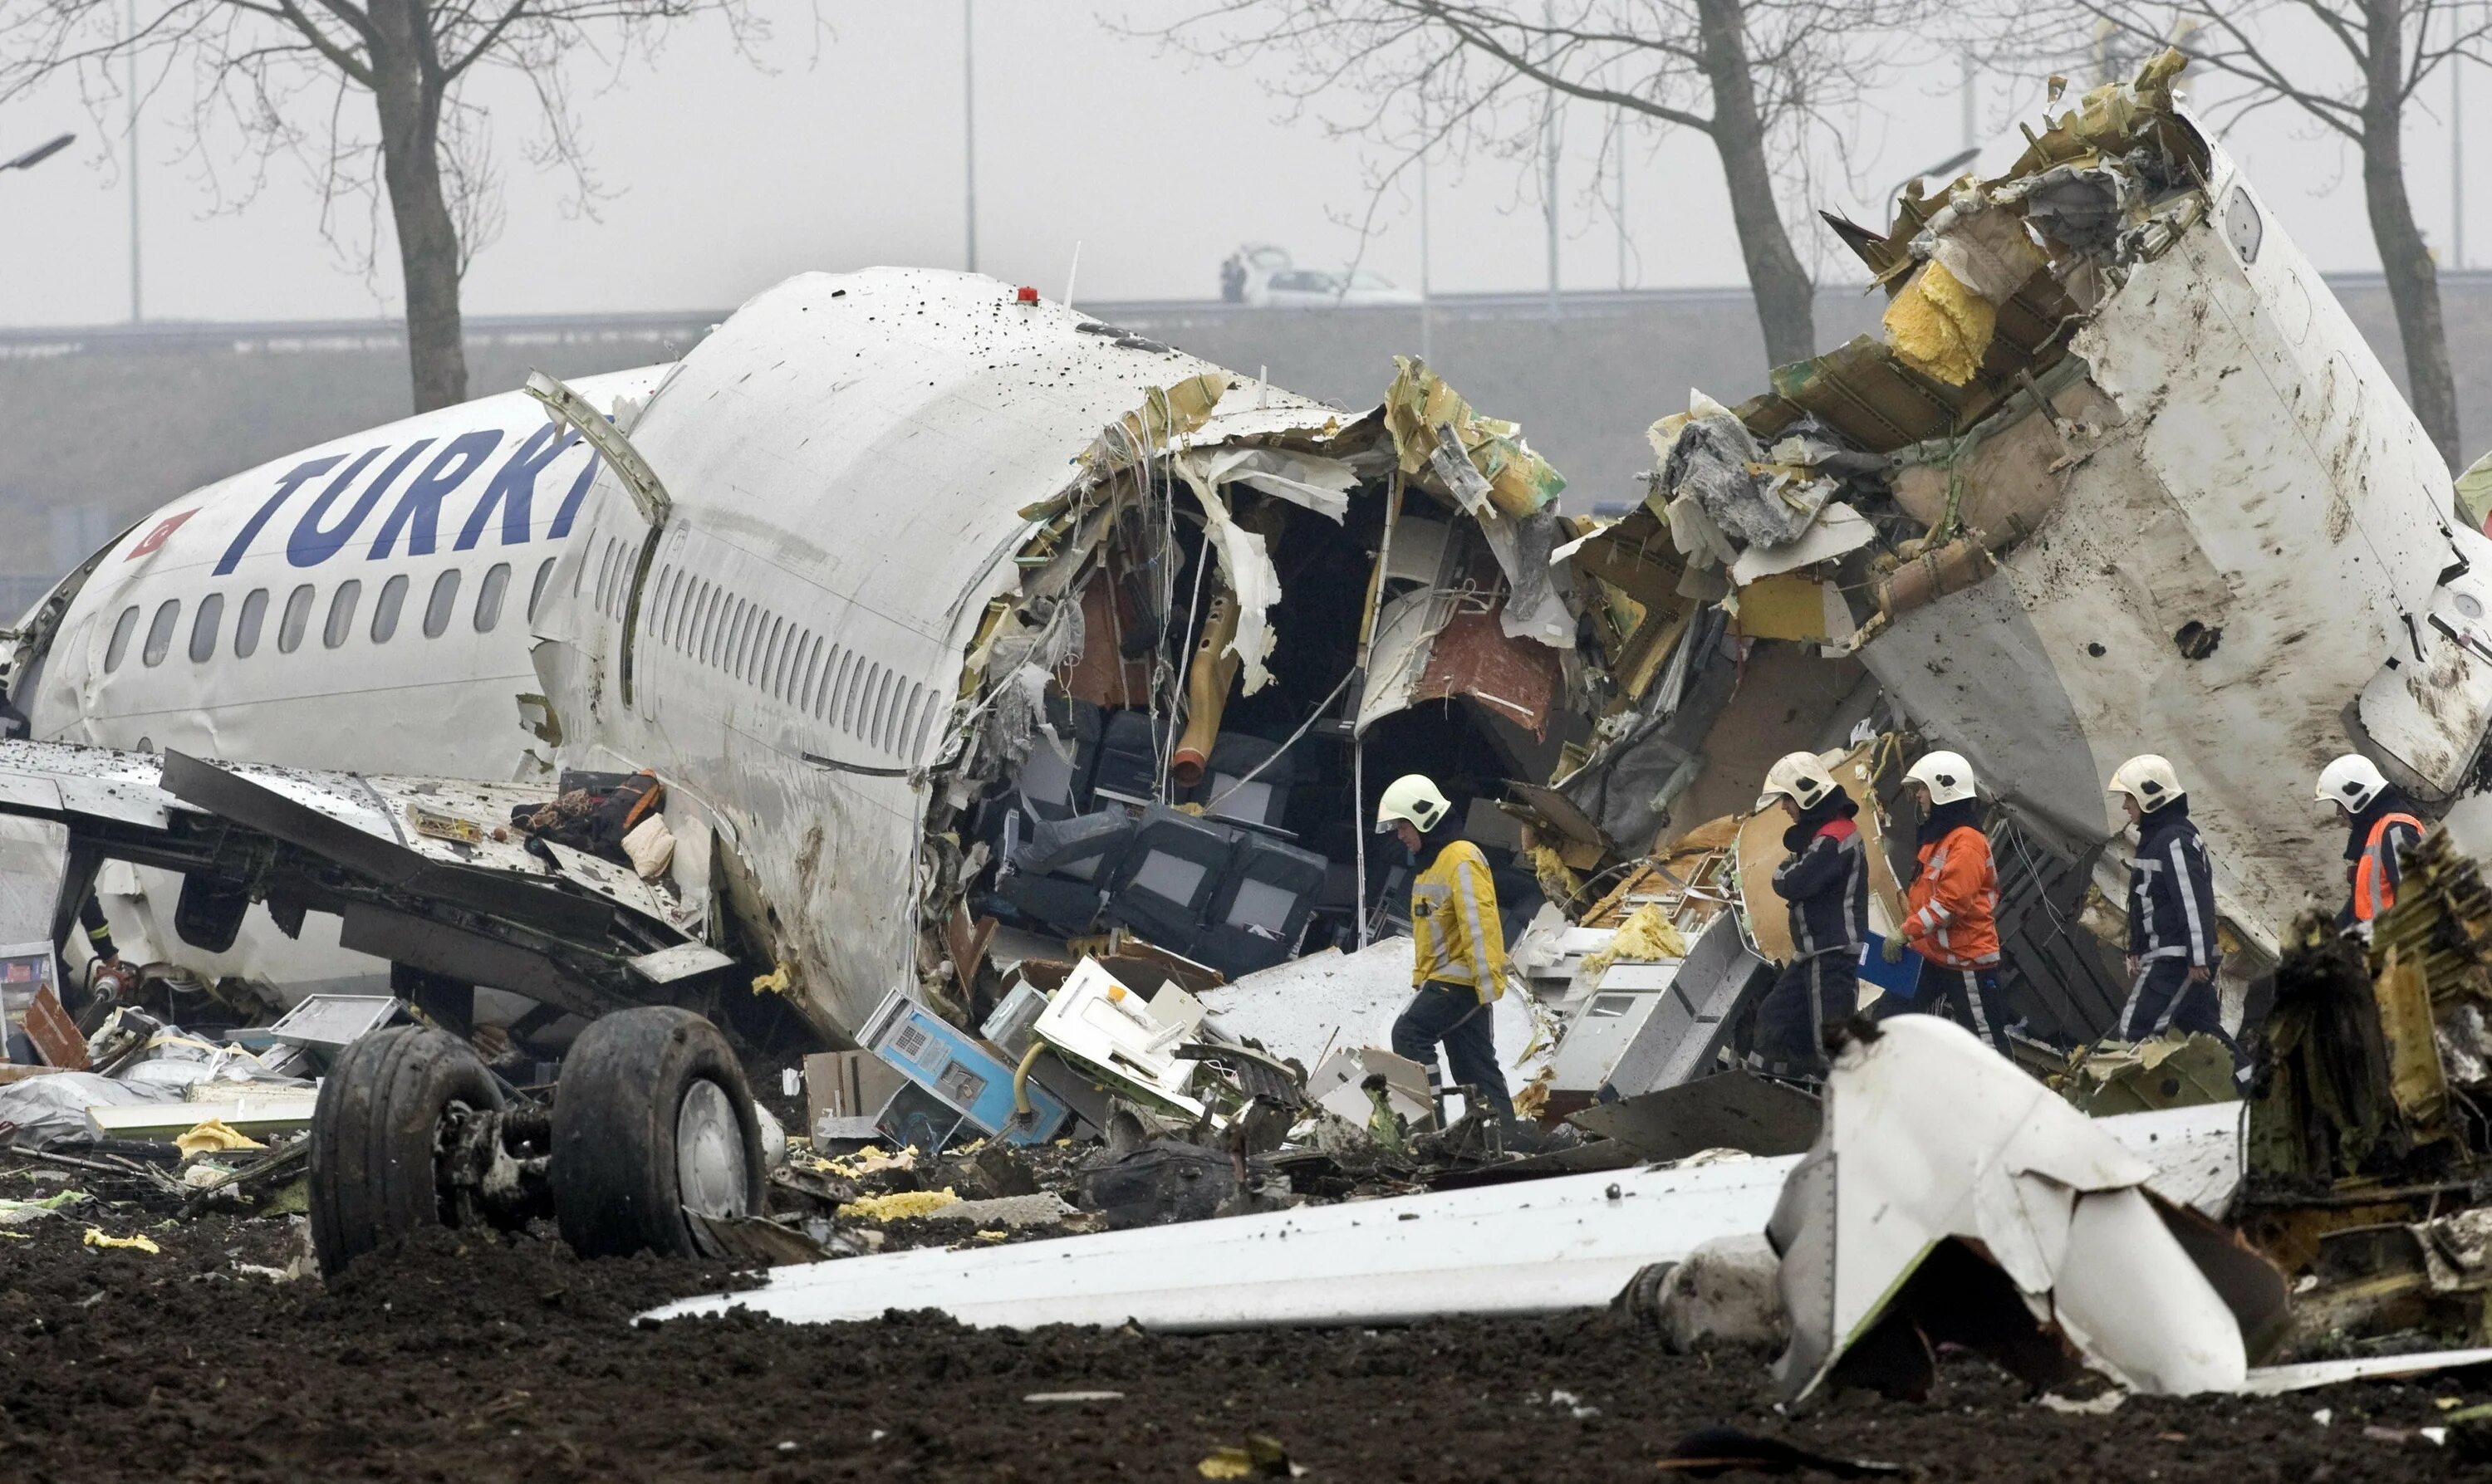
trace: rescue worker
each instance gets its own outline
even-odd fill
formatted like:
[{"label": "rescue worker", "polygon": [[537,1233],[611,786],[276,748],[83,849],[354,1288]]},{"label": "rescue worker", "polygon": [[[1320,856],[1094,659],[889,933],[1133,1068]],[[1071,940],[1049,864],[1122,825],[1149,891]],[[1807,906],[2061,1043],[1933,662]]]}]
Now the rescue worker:
[{"label": "rescue worker", "polygon": [[2317,801],[2333,805],[2350,829],[2345,851],[2350,899],[2339,914],[2339,924],[2368,935],[2372,924],[2393,903],[2401,878],[2400,853],[2419,844],[2425,826],[2403,791],[2395,787],[2369,759],[2356,753],[2333,759],[2319,775],[2316,789]]},{"label": "rescue worker", "polygon": [[1921,986],[1925,994],[1934,979],[1943,994],[1946,1014],[2003,1055],[2012,1056],[2000,992],[2001,946],[1997,931],[1998,880],[1989,842],[1979,823],[1975,779],[1966,758],[1950,751],[1933,751],[1916,761],[1904,775],[1920,818],[1917,840],[1918,872],[1907,891],[1907,916],[1895,935],[1886,939],[1882,955],[1890,963],[1898,962],[1907,947],[1920,954],[1930,966]]},{"label": "rescue worker", "polygon": [[1863,841],[1854,821],[1859,808],[1812,754],[1802,752],[1784,757],[1769,771],[1756,808],[1779,807],[1792,821],[1782,840],[1789,854],[1773,873],[1772,885],[1786,903],[1794,955],[1758,1009],[1750,1063],[1771,1076],[1822,1079],[1827,1068],[1824,1043],[1824,1028],[1856,1013],[1858,970],[1866,947],[1868,868]]},{"label": "rescue worker", "polygon": [[2138,829],[2138,846],[2130,864],[2128,969],[2135,978],[2115,1032],[2124,1040],[2144,1040],[2173,1029],[2210,1033],[2231,1044],[2220,1023],[2220,1004],[2214,979],[2219,961],[2211,864],[2200,833],[2188,816],[2187,798],[2167,759],[2146,754],[2123,762],[2113,774],[2105,791],[2121,796],[2128,820]]},{"label": "rescue worker", "polygon": [[1451,804],[1428,777],[1412,773],[1397,779],[1381,794],[1376,830],[1395,835],[1412,854],[1414,865],[1410,913],[1414,938],[1413,999],[1391,1028],[1392,1051],[1428,1068],[1433,1092],[1440,1083],[1436,1047],[1441,1044],[1455,1083],[1475,1092],[1478,1101],[1503,1123],[1514,1122],[1513,1105],[1494,1045],[1491,1004],[1502,994],[1506,965],[1502,928],[1489,865],[1478,846],[1462,838],[1450,819]]}]

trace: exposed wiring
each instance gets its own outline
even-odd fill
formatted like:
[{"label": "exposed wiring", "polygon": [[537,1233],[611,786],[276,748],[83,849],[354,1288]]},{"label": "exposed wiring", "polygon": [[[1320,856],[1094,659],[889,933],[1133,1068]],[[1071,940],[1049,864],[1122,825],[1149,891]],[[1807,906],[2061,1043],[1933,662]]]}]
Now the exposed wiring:
[{"label": "exposed wiring", "polygon": [[1304,722],[1269,756],[1232,783],[1204,806],[1204,814],[1211,814],[1235,791],[1255,780],[1307,734],[1312,727],[1346,691],[1355,671],[1347,671],[1334,688],[1314,709]]}]

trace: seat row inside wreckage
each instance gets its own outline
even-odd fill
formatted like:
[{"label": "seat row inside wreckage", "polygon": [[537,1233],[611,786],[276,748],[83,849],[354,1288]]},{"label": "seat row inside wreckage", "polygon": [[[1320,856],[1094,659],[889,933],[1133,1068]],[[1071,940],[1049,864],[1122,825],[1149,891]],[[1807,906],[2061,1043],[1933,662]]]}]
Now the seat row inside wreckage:
[{"label": "seat row inside wreckage", "polygon": [[[1026,509],[1014,583],[975,623],[945,744],[906,782],[924,791],[913,968],[863,1000],[794,993],[765,914],[730,882],[713,913],[616,839],[551,835],[631,780],[466,787],[0,743],[1,804],[30,937],[62,941],[103,859],[181,872],[184,932],[229,937],[243,905],[344,916],[344,943],[391,958],[403,1002],[312,1002],[270,1026],[243,994],[174,994],[167,965],[120,1001],[48,991],[0,1105],[21,1151],[128,1169],[142,1199],[250,1200],[309,1171],[313,1235],[328,1268],[419,1225],[551,1221],[584,1253],[652,1248],[789,1264],[746,1302],[791,1319],[863,1318],[904,1298],[978,1322],[1335,1323],[1634,1302],[1674,1334],[1779,1339],[1793,1395],[1836,1378],[1912,1388],[1936,1340],[1982,1343],[2047,1381],[2016,1322],[2137,1390],[2257,1389],[2352,1375],[2262,1363],[2438,1342],[2482,1342],[2492,1231],[2473,1204],[2492,1173],[2492,894],[2441,830],[2408,863],[2408,889],[2366,943],[2299,912],[2339,871],[2293,779],[2351,741],[2435,815],[2471,789],[2492,693],[2477,565],[2492,549],[2455,516],[2448,473],[2317,277],[2174,97],[2175,53],[2051,117],[2002,173],[1905,196],[1887,232],[1832,221],[1889,297],[1884,332],[1774,372],[1768,392],[1661,418],[1647,497],[1617,520],[1560,514],[1561,479],[1520,436],[1407,358],[1374,411],[1341,413],[1208,370],[1163,384],[1095,437],[1060,493]],[[1777,757],[1813,750],[1864,806],[1874,930],[1892,930],[1913,864],[1902,768],[1934,745],[1966,752],[1985,784],[2016,1068],[1927,1019],[1849,1026],[1828,1085],[1801,1089],[1738,1071],[1757,999],[1793,948],[1772,884],[1784,821],[1748,808]],[[1437,779],[1491,862],[1517,986],[1493,1010],[1520,1122],[1468,1116],[1383,1045],[1411,986],[1408,853],[1370,825],[1382,784],[1410,771]],[[2246,1102],[2212,1041],[2107,1042],[2124,994],[2123,855],[2099,785],[2110,760],[2150,749],[2173,757],[2222,869],[2225,1020],[2259,1050]],[[1757,1332],[1689,1311],[1704,1263],[1763,1264]],[[2170,1309],[2113,1316],[2096,1287],[2106,1262],[2151,1274]],[[747,1077],[802,1063],[803,1125],[783,1135]],[[480,1037],[477,984],[541,1007]],[[1935,1145],[1914,1171],[1874,1151],[1906,1125]],[[1958,1097],[1960,1118],[1915,1109],[1896,1086]]]}]

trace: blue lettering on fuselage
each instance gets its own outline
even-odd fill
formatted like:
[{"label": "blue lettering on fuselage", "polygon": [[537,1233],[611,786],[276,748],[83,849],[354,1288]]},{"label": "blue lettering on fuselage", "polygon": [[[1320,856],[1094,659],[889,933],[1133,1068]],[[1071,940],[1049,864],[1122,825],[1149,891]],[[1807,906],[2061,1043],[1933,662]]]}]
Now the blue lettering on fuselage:
[{"label": "blue lettering on fuselage", "polygon": [[[216,576],[230,575],[281,508],[302,488],[335,471],[325,488],[298,517],[284,546],[288,561],[299,569],[321,565],[353,543],[362,525],[436,440],[428,436],[397,451],[363,492],[337,514],[336,509],[365,472],[391,450],[385,445],[355,456],[330,455],[298,464],[280,476],[275,490],[246,521],[213,568]],[[367,559],[385,559],[396,553],[402,536],[406,555],[431,555],[437,550],[444,503],[463,487],[471,486],[504,442],[504,430],[480,429],[453,437],[407,485],[373,536]],[[581,441],[577,430],[549,423],[538,428],[497,465],[450,549],[460,552],[478,547],[498,510],[502,547],[530,542],[538,477]],[[550,541],[566,537],[602,461],[592,453],[557,506],[545,535]]]}]

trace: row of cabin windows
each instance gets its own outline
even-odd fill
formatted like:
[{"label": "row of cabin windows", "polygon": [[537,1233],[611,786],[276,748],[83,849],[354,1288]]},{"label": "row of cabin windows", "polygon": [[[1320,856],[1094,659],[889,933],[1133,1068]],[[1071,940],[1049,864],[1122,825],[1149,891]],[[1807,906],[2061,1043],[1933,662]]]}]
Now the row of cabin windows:
[{"label": "row of cabin windows", "polygon": [[[324,648],[340,649],[354,633],[364,583],[351,578],[332,589],[319,631]],[[450,629],[459,608],[463,573],[453,567],[433,579],[421,614],[421,631],[427,638],[438,638]],[[192,662],[203,665],[216,655],[227,604],[223,593],[209,593],[194,607],[186,648]],[[289,654],[302,646],[319,598],[314,585],[305,582],[288,593],[277,623],[277,651]],[[498,563],[483,574],[468,616],[476,634],[490,633],[499,625],[512,574],[510,563]],[[232,635],[232,654],[239,659],[250,658],[260,646],[272,599],[268,588],[254,588],[242,598]],[[370,619],[369,634],[373,644],[386,643],[398,633],[410,588],[410,577],[400,573],[383,583]],[[149,668],[162,664],[170,653],[183,604],[177,597],[161,602],[149,622],[138,658]],[[108,641],[104,668],[107,674],[121,668],[137,629],[142,609],[134,604],[120,614]],[[528,596],[527,616],[532,621],[554,559],[540,562]]]},{"label": "row of cabin windows", "polygon": [[[647,639],[758,688],[776,699],[892,757],[921,757],[941,707],[939,697],[928,687],[905,680],[896,668],[869,659],[671,564],[661,569],[643,600],[642,632]],[[637,548],[610,539],[598,570],[593,600],[598,609],[621,621],[626,615]]]}]

